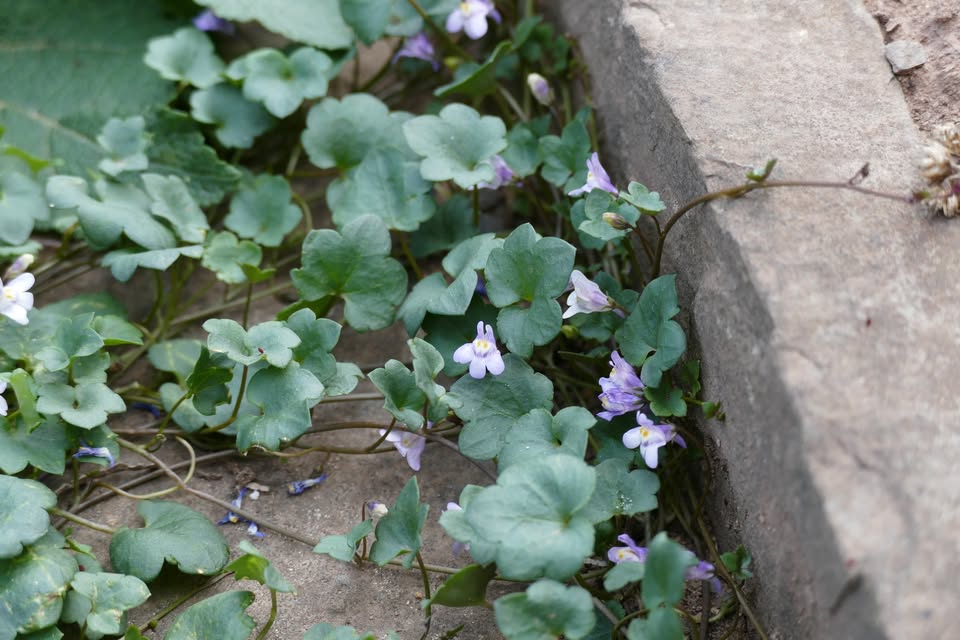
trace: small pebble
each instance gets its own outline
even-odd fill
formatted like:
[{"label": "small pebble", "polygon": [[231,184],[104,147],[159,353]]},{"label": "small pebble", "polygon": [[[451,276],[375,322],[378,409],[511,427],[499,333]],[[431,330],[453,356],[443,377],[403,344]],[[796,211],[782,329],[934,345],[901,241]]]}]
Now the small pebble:
[{"label": "small pebble", "polygon": [[895,74],[903,74],[924,64],[927,58],[926,53],[922,45],[918,42],[907,40],[897,40],[886,45],[885,50],[886,57],[892,69]]}]

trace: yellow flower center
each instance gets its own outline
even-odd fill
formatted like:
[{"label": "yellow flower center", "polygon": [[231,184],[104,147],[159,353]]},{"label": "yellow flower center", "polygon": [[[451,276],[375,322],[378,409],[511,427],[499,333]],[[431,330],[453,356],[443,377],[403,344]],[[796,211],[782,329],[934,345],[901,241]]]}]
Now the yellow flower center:
[{"label": "yellow flower center", "polygon": [[641,435],[644,440],[650,437],[650,430],[644,427],[640,427],[640,433]]},{"label": "yellow flower center", "polygon": [[475,348],[478,352],[484,352],[488,351],[491,347],[490,343],[486,340],[481,338],[476,338],[473,343]]},{"label": "yellow flower center", "polygon": [[470,11],[470,7],[469,3],[465,2],[461,2],[460,5],[460,11],[465,14],[468,14]]},{"label": "yellow flower center", "polygon": [[3,297],[9,300],[14,300],[16,296],[14,291],[8,287],[3,287]]}]

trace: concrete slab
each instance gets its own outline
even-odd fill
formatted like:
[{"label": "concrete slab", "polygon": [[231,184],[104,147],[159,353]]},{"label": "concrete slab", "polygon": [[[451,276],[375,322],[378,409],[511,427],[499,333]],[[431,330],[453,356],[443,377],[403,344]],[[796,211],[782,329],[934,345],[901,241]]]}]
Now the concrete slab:
[{"label": "concrete slab", "polygon": [[[725,401],[727,423],[703,425],[721,470],[714,516],[736,525],[721,541],[727,548],[742,540],[756,557],[758,607],[774,638],[956,638],[953,606],[960,601],[960,484],[954,461],[960,453],[960,397],[953,370],[960,357],[960,282],[954,274],[960,227],[910,206],[838,191],[781,189],[713,205],[687,216],[668,242],[668,271],[677,271],[693,344],[703,358],[706,396]],[[604,139],[602,157],[619,185],[633,178],[662,193],[669,210],[709,190],[740,183],[746,170],[776,156],[780,179],[846,180],[868,161],[872,170],[864,186],[907,193],[919,184],[915,169],[921,143],[887,62],[879,29],[858,0],[841,0],[819,4],[746,2],[742,0],[560,0],[550,4],[580,44],[589,66]]]}]

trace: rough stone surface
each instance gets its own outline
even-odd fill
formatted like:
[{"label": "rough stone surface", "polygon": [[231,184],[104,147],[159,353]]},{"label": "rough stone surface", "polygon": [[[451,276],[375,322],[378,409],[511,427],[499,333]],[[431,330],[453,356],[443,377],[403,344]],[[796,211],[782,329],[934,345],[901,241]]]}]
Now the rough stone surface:
[{"label": "rough stone surface", "polygon": [[[719,466],[715,521],[735,525],[720,540],[727,549],[742,540],[756,557],[755,603],[773,638],[955,638],[953,607],[960,599],[956,557],[960,557],[960,484],[954,462],[960,453],[960,395],[953,371],[960,356],[960,282],[954,273],[960,226],[928,215],[917,207],[835,189],[776,189],[703,208],[683,219],[668,242],[668,271],[677,271],[692,340],[704,360],[705,396],[724,401],[728,419],[703,426]],[[590,70],[604,141],[603,158],[619,185],[633,178],[662,193],[669,210],[709,190],[740,183],[746,170],[778,157],[777,179],[846,180],[869,161],[871,172],[863,186],[907,193],[915,186],[919,141],[897,84],[892,82],[878,27],[857,0],[820,3],[814,12],[802,3],[747,3],[740,0],[560,0],[552,5],[570,33],[578,37]]]},{"label": "rough stone surface", "polygon": [[927,58],[926,52],[922,44],[914,41],[906,40],[896,40],[885,45],[885,55],[894,73],[898,74],[907,72],[922,65],[926,62]]}]

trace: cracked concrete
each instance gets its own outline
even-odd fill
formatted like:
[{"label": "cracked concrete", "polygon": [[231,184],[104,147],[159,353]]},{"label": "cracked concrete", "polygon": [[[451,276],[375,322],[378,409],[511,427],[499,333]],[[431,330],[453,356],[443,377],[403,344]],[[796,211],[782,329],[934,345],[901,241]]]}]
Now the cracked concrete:
[{"label": "cracked concrete", "polygon": [[[837,190],[776,189],[702,208],[684,218],[668,241],[667,272],[676,271],[694,347],[702,358],[706,396],[724,401],[727,423],[703,425],[719,470],[715,520],[736,525],[721,538],[725,548],[743,541],[756,557],[755,603],[774,638],[947,638],[955,635],[951,606],[960,600],[956,571],[960,566],[960,485],[953,461],[960,453],[960,400],[952,372],[960,356],[960,286],[954,272],[960,225],[932,219],[918,207]],[[916,186],[920,140],[884,55],[880,30],[859,1],[841,0],[817,5],[711,0],[594,1],[559,0],[553,8],[579,42],[589,65],[604,142],[601,154],[618,185],[634,178],[661,193],[670,210],[709,190],[741,183],[745,169],[777,157],[776,179],[845,181],[869,161],[865,187],[908,194]]]}]

